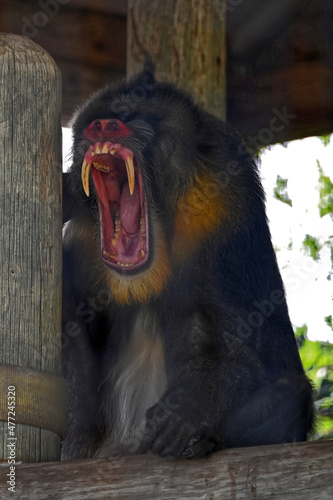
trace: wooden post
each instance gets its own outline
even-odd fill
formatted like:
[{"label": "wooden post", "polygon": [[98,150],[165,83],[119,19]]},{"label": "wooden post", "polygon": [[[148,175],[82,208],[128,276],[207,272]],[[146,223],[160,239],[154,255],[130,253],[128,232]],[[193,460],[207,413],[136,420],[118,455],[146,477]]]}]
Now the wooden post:
[{"label": "wooden post", "polygon": [[61,377],[61,223],[61,75],[53,60],[43,49],[27,38],[1,33],[0,41],[0,272],[0,459],[33,462],[60,459],[60,435],[65,433],[66,419],[66,386]]},{"label": "wooden post", "polygon": [[225,97],[226,79],[226,53],[225,28],[226,0],[146,0],[129,0],[128,20],[127,72],[130,76],[141,69],[146,55],[150,55],[156,64],[157,78],[172,81],[192,94],[195,100],[208,111],[224,119],[226,115]]}]

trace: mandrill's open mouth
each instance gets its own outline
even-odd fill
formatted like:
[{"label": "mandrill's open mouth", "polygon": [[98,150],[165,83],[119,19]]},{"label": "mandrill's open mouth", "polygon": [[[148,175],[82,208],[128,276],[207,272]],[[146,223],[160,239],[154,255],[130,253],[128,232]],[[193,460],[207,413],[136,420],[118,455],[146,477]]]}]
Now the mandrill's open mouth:
[{"label": "mandrill's open mouth", "polygon": [[147,206],[140,169],[135,159],[132,151],[120,144],[108,142],[98,142],[91,145],[85,154],[82,169],[82,182],[86,195],[89,196],[89,175],[91,170],[97,195],[99,208],[102,257],[106,264],[122,273],[136,270],[145,264],[148,258],[148,223]]}]

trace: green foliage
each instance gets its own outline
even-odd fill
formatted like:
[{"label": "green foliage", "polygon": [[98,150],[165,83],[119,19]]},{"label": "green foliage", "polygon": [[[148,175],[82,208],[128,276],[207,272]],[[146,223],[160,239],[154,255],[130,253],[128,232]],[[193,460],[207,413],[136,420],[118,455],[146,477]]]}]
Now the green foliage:
[{"label": "green foliage", "polygon": [[330,133],[329,135],[324,135],[319,137],[321,141],[324,146],[325,147],[329,145],[330,143],[331,137]]},{"label": "green foliage", "polygon": [[303,248],[305,249],[306,253],[309,253],[314,260],[318,260],[319,259],[319,255],[318,254],[322,247],[322,245],[320,244],[318,239],[307,234],[306,234],[305,238],[303,241]]},{"label": "green foliage", "polygon": [[276,186],[274,189],[274,197],[280,201],[290,206],[292,206],[292,201],[289,197],[288,195],[287,188],[288,179],[285,179],[281,178],[278,174],[276,181]]},{"label": "green foliage", "polygon": [[303,326],[299,327],[297,327],[295,333],[297,340],[299,348],[301,348],[306,340],[307,333],[308,331],[307,325],[304,324]]},{"label": "green foliage", "polygon": [[326,438],[333,438],[333,344],[322,342],[313,342],[306,339],[307,326],[304,325],[296,329],[296,336],[298,340],[300,355],[307,374],[312,381],[316,391],[316,408],[319,415],[317,425],[315,439]]},{"label": "green foliage", "polygon": [[327,316],[324,318],[325,322],[332,330],[333,332],[333,328],[332,315],[328,315],[330,316]]},{"label": "green foliage", "polygon": [[325,176],[323,171],[318,160],[317,159],[317,164],[319,171],[320,176],[318,180],[319,184],[319,206],[320,216],[322,217],[328,214],[333,214],[333,184],[331,180],[328,176]]}]

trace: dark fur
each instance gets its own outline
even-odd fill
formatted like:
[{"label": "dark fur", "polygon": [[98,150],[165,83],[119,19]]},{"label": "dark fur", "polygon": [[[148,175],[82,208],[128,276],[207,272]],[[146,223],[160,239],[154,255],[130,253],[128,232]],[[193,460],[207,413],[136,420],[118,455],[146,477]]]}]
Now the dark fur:
[{"label": "dark fur", "polygon": [[[64,244],[64,281],[63,354],[64,372],[71,389],[70,431],[63,445],[63,458],[111,455],[115,453],[143,453],[150,450],[160,455],[200,457],[225,447],[249,446],[305,440],[313,425],[312,387],[303,371],[289,317],[283,289],[265,215],[264,198],[256,167],[237,135],[221,121],[194,104],[189,96],[170,84],[157,84],[149,69],[130,82],[102,90],[86,103],[76,116],[73,127],[74,138],[73,163],[66,184],[67,192],[72,192],[72,200],[64,202],[72,216],[65,229]],[[167,258],[160,290],[147,292],[141,300],[129,295],[124,303],[111,295],[109,284],[117,272],[108,268],[101,258],[99,236],[98,208],[92,184],[90,199],[85,196],[80,180],[81,164],[89,144],[82,134],[94,119],[119,118],[134,134],[117,140],[135,152],[140,164],[148,205],[151,252],[144,274],[153,264],[161,247]],[[135,286],[140,292],[140,273],[123,279],[136,279]]]}]

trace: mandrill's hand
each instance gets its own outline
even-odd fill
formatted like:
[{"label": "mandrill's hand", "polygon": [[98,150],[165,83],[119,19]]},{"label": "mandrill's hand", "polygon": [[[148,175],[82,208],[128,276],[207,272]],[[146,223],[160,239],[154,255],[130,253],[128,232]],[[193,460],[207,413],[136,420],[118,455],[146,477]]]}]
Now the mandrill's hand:
[{"label": "mandrill's hand", "polygon": [[146,418],[146,429],[142,452],[148,452],[149,451],[162,457],[172,456],[174,457],[199,458],[209,455],[217,449],[222,447],[218,443],[218,438],[205,424],[202,417],[196,408],[191,409],[191,405],[184,401],[180,404],[176,403],[172,403],[172,396],[170,393],[158,403],[147,411]]}]

